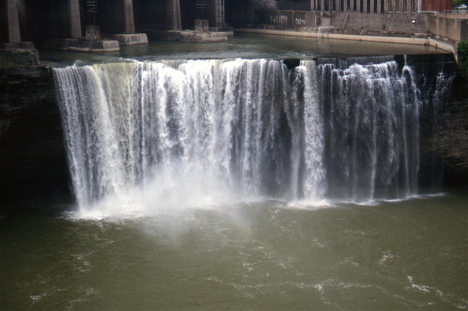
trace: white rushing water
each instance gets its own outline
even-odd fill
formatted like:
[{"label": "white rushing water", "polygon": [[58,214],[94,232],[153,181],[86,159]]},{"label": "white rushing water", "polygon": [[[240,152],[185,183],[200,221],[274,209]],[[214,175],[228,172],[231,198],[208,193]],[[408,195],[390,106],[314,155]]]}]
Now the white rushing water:
[{"label": "white rushing water", "polygon": [[262,59],[256,60],[232,60],[198,60],[155,62],[151,61],[141,62],[137,61],[56,68],[54,72],[62,114],[74,191],[81,210],[89,212],[105,209],[105,214],[116,214],[136,211],[146,214],[157,208],[169,209],[186,206],[209,206],[265,198],[319,202],[326,199],[336,199],[357,202],[369,202],[377,199],[404,198],[416,194],[418,167],[419,108],[420,102],[411,67],[400,70],[394,61],[368,66],[354,65],[342,70],[330,64],[317,66],[314,61],[302,61],[299,66],[289,69],[282,61]]},{"label": "white rushing water", "polygon": [[406,198],[416,194],[418,182],[417,178],[419,166],[419,111],[421,103],[418,89],[415,83],[415,75],[411,68],[406,66],[399,73],[398,66],[394,61],[380,64],[365,66],[355,64],[344,70],[336,69],[334,65],[328,64],[320,67],[321,99],[325,108],[324,117],[326,121],[327,143],[330,148],[326,158],[330,191],[337,197],[355,202],[371,201],[375,199]]}]

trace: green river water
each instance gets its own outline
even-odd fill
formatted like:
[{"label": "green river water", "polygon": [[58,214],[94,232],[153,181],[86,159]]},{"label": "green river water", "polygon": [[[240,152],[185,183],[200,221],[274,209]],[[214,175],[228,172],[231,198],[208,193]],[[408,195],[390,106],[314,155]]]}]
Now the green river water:
[{"label": "green river water", "polygon": [[3,310],[338,310],[467,310],[467,188],[459,188],[442,195],[397,202],[387,202],[372,206],[338,204],[319,208],[276,201],[255,202],[236,205],[161,211],[149,218],[89,220],[76,218],[71,206],[49,205],[3,215],[0,220],[0,304]]}]

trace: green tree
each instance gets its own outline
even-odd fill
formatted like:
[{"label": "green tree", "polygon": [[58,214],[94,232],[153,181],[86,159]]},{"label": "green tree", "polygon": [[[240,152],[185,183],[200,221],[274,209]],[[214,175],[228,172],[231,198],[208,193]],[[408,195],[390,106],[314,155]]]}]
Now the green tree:
[{"label": "green tree", "polygon": [[458,7],[463,4],[468,5],[468,0],[452,0],[452,6],[454,9]]},{"label": "green tree", "polygon": [[468,74],[468,40],[464,40],[459,43],[457,49],[458,59],[460,66],[460,71],[462,75],[467,76]]}]

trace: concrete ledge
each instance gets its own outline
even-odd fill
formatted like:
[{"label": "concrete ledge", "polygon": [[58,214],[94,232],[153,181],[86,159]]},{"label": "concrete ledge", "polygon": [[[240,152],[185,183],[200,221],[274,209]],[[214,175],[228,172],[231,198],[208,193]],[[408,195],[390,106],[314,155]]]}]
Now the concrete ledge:
[{"label": "concrete ledge", "polygon": [[148,39],[146,33],[136,33],[132,34],[102,34],[102,36],[106,39],[118,41],[120,45],[128,46],[131,45],[135,45],[148,44]]},{"label": "concrete ledge", "polygon": [[256,29],[243,28],[239,29],[235,29],[234,32],[245,33],[251,33],[277,35],[301,37],[320,38],[344,40],[365,41],[373,42],[392,43],[404,44],[421,45],[429,45],[454,53],[455,49],[451,44],[429,38],[400,37],[360,35],[348,34],[340,34],[325,32],[300,32],[292,30]]},{"label": "concrete ledge", "polygon": [[31,50],[35,49],[34,44],[31,42],[19,42],[17,43],[0,43],[0,49],[5,49],[9,50],[18,49],[27,49]]},{"label": "concrete ledge", "polygon": [[209,28],[211,32],[225,33],[228,36],[234,36],[234,32],[232,27],[211,27]]},{"label": "concrete ledge", "polygon": [[228,36],[226,32],[196,32],[192,30],[178,31],[171,30],[167,31],[161,30],[146,30],[147,34],[152,38],[156,39],[172,41],[188,42],[197,43],[203,43],[224,42],[228,41]]},{"label": "concrete ledge", "polygon": [[76,51],[85,52],[110,52],[119,51],[120,47],[118,42],[114,40],[86,41],[88,40],[77,38],[66,39],[58,38],[49,38],[44,41],[44,48],[56,48],[64,50]]}]

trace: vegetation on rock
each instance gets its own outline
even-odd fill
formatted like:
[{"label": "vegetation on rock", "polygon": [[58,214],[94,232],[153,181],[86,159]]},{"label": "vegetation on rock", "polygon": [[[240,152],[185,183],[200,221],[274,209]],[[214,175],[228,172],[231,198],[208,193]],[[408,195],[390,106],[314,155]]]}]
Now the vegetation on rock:
[{"label": "vegetation on rock", "polygon": [[468,76],[468,40],[464,40],[466,41],[461,41],[458,45],[457,51],[458,53],[458,59],[460,66],[460,72],[464,77]]}]

